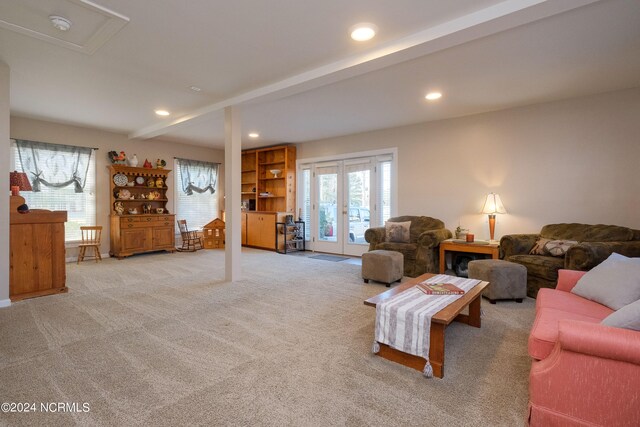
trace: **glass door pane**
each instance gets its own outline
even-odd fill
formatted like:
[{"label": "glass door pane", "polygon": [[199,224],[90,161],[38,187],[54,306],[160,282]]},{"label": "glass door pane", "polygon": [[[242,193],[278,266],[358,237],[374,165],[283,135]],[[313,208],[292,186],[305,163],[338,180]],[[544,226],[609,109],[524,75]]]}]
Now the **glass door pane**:
[{"label": "glass door pane", "polygon": [[306,241],[310,241],[312,227],[311,204],[311,169],[307,168],[302,169],[300,174],[301,178],[300,189],[302,196],[300,199],[300,204],[299,219],[305,222],[305,235],[304,237]]},{"label": "glass door pane", "polygon": [[378,163],[378,173],[379,177],[378,190],[378,212],[380,216],[378,224],[381,226],[390,218],[391,214],[391,161],[383,161]]},{"label": "glass door pane", "polygon": [[360,255],[367,250],[368,245],[364,237],[365,232],[371,225],[372,187],[372,172],[370,163],[354,164],[345,166],[345,229],[347,232],[345,238],[345,253],[352,255]]},{"label": "glass door pane", "polygon": [[341,229],[341,225],[339,221],[339,212],[338,208],[341,195],[339,187],[340,180],[338,166],[329,166],[316,168],[317,201],[317,216],[315,234],[318,238],[314,249],[324,252],[340,253],[342,249],[339,237]]}]

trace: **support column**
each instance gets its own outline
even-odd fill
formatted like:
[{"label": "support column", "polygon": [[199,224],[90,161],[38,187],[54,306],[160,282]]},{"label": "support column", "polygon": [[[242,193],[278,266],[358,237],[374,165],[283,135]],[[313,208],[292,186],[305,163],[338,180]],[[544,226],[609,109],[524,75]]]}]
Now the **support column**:
[{"label": "support column", "polygon": [[[10,70],[8,65],[0,61],[0,182],[7,182],[9,177],[10,129]],[[6,186],[0,188],[0,208],[3,212],[0,216],[0,307],[6,307],[10,305],[9,292],[9,270],[10,260],[9,237],[9,193]],[[2,175],[6,178],[1,179]]]},{"label": "support column", "polygon": [[230,106],[225,108],[224,112],[225,116],[225,202],[226,228],[225,259],[225,281],[239,281],[241,277],[241,196],[241,130],[240,113],[237,107]]}]

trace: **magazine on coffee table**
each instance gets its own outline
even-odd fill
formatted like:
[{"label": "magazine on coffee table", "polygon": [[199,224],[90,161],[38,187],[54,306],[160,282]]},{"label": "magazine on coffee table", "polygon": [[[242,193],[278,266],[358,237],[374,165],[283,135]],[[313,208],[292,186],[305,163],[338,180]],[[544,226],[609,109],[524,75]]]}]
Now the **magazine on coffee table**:
[{"label": "magazine on coffee table", "polygon": [[429,283],[423,282],[416,285],[416,287],[426,294],[429,295],[460,295],[465,293],[465,291],[451,283]]}]

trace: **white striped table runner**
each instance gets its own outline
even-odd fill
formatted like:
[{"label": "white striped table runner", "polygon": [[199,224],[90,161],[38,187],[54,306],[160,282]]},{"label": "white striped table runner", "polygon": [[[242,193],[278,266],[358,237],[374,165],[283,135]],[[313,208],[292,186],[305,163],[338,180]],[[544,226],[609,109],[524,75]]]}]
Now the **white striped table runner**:
[{"label": "white striped table runner", "polygon": [[[397,350],[417,356],[422,357],[427,360],[423,373],[425,377],[432,378],[433,372],[429,360],[430,331],[431,317],[463,295],[428,295],[414,286],[377,305],[376,310],[375,339],[372,352],[379,353],[379,343],[383,343]],[[439,274],[421,283],[452,283],[467,292],[481,281]]]}]

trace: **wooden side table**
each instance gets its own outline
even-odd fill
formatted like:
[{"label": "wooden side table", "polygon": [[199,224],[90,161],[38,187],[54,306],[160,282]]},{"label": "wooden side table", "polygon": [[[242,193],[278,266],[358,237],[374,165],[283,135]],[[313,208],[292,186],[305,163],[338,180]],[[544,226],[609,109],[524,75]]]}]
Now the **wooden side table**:
[{"label": "wooden side table", "polygon": [[439,259],[440,257],[439,271],[441,274],[446,272],[446,266],[445,255],[446,251],[455,252],[459,252],[479,254],[486,254],[490,255],[492,259],[499,259],[499,244],[495,243],[483,244],[462,242],[458,240],[449,239],[441,242],[440,245],[440,252]]}]

